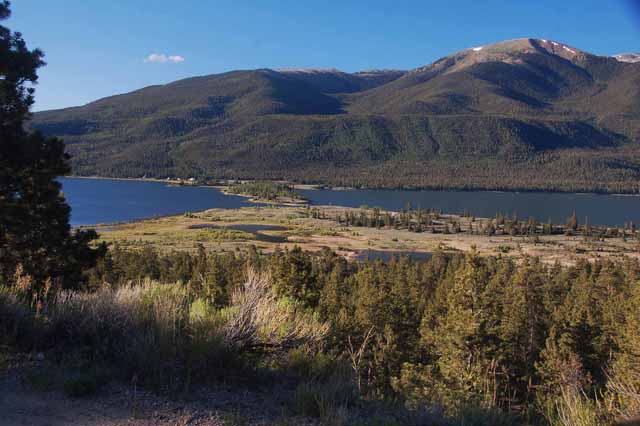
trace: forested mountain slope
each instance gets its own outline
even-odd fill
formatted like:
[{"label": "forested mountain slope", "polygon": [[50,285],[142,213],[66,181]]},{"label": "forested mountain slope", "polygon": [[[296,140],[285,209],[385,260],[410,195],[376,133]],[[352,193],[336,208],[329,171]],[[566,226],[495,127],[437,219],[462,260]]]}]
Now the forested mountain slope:
[{"label": "forested mountain slope", "polygon": [[637,192],[640,173],[640,64],[633,53],[611,57],[596,56],[552,40],[521,39],[464,50],[417,69],[405,72],[392,70],[346,73],[335,70],[252,70],[197,77],[99,100],[84,106],[36,113],[31,126],[66,140],[76,174],[128,177],[169,176],[224,178],[276,178],[350,185],[551,190]]}]

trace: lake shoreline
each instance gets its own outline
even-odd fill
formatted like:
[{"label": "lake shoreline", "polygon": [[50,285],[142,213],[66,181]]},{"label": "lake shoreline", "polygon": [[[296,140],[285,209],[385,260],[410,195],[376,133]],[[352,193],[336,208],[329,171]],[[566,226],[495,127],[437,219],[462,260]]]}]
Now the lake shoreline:
[{"label": "lake shoreline", "polygon": [[72,207],[72,226],[92,226],[98,224],[112,224],[150,218],[201,211],[211,208],[235,208],[243,205],[289,207],[341,206],[354,208],[369,207],[392,212],[402,212],[409,206],[419,210],[431,210],[448,214],[458,214],[488,218],[507,217],[534,218],[541,222],[565,223],[575,213],[579,222],[598,226],[627,227],[634,223],[640,223],[638,197],[579,193],[561,193],[486,191],[387,190],[334,188],[329,189],[307,186],[299,187],[298,192],[307,203],[293,202],[289,198],[259,199],[252,193],[236,193],[229,190],[231,185],[209,183],[169,181],[153,178],[123,178],[71,176],[61,179],[63,193]]},{"label": "lake shoreline", "polygon": [[[562,191],[556,190],[552,191],[532,189],[502,189],[480,188],[475,189],[469,188],[463,189],[452,187],[453,188],[411,187],[369,187],[359,188],[353,187],[333,186],[326,184],[314,184],[298,183],[282,180],[265,180],[290,184],[294,189],[305,190],[357,191],[406,191],[417,192],[422,191],[445,192],[482,193],[496,193],[517,194],[521,193],[546,194],[563,194],[586,195],[633,197],[640,197],[640,193],[595,191]],[[187,180],[178,180],[174,179],[170,180],[158,178],[130,178],[99,176],[67,175],[63,178],[76,179],[113,180],[130,181],[156,182],[183,186],[194,186],[223,189],[226,185],[199,183],[191,183]],[[239,182],[255,182],[260,180],[240,179]],[[242,195],[240,194],[230,194],[233,195]]]},{"label": "lake shoreline", "polygon": [[[618,228],[614,231],[607,226],[579,225],[563,225],[564,221],[549,223],[534,221],[532,226],[527,219],[513,219],[509,216],[473,215],[451,211],[444,213],[434,209],[413,211],[408,218],[410,225],[404,225],[402,208],[381,209],[323,203],[334,195],[328,191],[318,193],[312,208],[303,205],[287,206],[274,204],[264,205],[243,201],[249,197],[226,198],[219,188],[208,186],[217,191],[210,198],[219,200],[212,207],[190,208],[186,206],[183,212],[163,213],[122,220],[86,222],[73,228],[80,229],[96,229],[102,241],[136,249],[149,245],[160,250],[178,250],[195,251],[200,244],[214,252],[246,250],[253,246],[265,252],[297,247],[316,252],[329,248],[350,261],[393,256],[397,254],[423,258],[438,250],[454,253],[478,249],[483,255],[542,256],[549,264],[558,261],[567,264],[582,259],[596,259],[602,257],[638,256],[636,247],[640,237],[633,228]],[[195,185],[179,189],[153,183],[126,195],[141,198],[153,194],[165,205],[168,199],[181,206],[173,197],[178,193],[192,193],[197,189]],[[367,199],[358,192],[333,198],[334,202],[350,202],[356,204]],[[90,193],[104,194],[104,188],[95,181],[80,184]],[[109,183],[117,194],[122,195],[122,187],[140,185]],[[492,205],[502,196],[476,197]],[[198,199],[208,198],[209,191],[205,189],[195,193]],[[366,225],[375,216],[384,221],[383,225]],[[528,203],[541,204],[539,197],[529,197]],[[126,204],[115,202],[115,210],[126,209]],[[247,226],[257,228],[250,235],[245,232]],[[473,197],[461,197],[471,205],[474,201]],[[403,206],[396,198],[389,205]],[[556,200],[548,200],[549,205],[556,205]]]}]

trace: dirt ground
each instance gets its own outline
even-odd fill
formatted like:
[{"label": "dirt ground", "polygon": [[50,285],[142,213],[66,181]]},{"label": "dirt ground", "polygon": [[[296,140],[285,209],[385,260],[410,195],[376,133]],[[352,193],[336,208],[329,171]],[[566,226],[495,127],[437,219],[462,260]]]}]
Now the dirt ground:
[{"label": "dirt ground", "polygon": [[54,385],[47,389],[40,389],[30,383],[23,368],[0,371],[0,425],[5,426],[159,426],[219,426],[314,425],[311,420],[286,416],[285,401],[279,398],[279,393],[272,390],[268,392],[226,387],[200,389],[186,397],[164,397],[123,384],[111,384],[103,386],[94,396],[74,398],[66,396],[61,387]]}]

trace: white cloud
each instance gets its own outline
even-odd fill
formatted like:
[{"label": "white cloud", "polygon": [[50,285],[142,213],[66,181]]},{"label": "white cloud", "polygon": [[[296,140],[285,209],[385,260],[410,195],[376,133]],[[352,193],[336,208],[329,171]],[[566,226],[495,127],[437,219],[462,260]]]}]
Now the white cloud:
[{"label": "white cloud", "polygon": [[180,63],[185,61],[185,57],[178,55],[171,55],[152,53],[145,58],[145,62],[156,63]]}]

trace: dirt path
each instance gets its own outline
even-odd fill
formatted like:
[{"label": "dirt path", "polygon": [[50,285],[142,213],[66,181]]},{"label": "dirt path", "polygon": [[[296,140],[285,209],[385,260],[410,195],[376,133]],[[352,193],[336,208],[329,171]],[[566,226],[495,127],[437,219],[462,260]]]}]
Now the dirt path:
[{"label": "dirt path", "polygon": [[45,391],[36,391],[17,380],[5,380],[0,386],[0,424],[7,426],[69,426],[172,425],[224,425],[223,416],[217,413],[194,409],[157,398],[142,397],[135,401],[131,392],[111,387],[100,392],[100,394],[90,398],[68,398],[59,390]]},{"label": "dirt path", "polygon": [[56,388],[44,391],[35,389],[26,383],[21,373],[13,371],[0,374],[0,425],[7,426],[119,426],[123,425],[140,426],[188,426],[235,426],[292,424],[299,425],[313,425],[308,420],[282,417],[283,406],[273,392],[269,395],[247,391],[227,389],[209,389],[201,391],[186,400],[174,400],[134,389],[120,384],[107,386],[101,389],[96,396],[81,398],[68,398],[61,389]]}]

